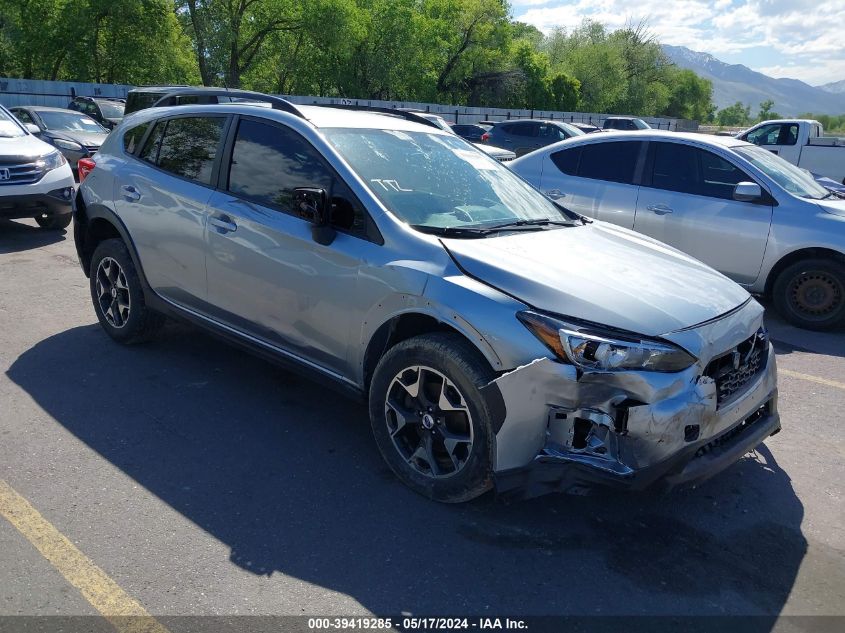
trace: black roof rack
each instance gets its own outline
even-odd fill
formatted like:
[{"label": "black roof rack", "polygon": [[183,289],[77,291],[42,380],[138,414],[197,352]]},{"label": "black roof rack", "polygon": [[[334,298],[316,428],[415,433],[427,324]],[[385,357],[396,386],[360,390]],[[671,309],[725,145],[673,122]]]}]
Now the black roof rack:
[{"label": "black roof rack", "polygon": [[421,116],[419,112],[414,112],[393,108],[353,104],[313,104],[323,107],[353,110],[368,111],[394,116],[425,125],[433,127],[439,130],[440,128],[437,124]]},{"label": "black roof rack", "polygon": [[273,109],[284,111],[304,119],[306,118],[299,109],[287,100],[258,92],[243,90],[233,90],[214,88],[185,88],[169,92],[155,102],[151,107],[160,107],[178,105],[178,98],[189,97],[219,97],[223,96],[259,102],[269,103]]}]

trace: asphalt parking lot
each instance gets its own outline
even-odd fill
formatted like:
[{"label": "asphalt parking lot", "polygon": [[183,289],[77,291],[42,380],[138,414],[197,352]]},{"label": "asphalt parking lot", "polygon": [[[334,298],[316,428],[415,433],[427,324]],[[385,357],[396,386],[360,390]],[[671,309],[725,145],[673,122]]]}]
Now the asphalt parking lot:
[{"label": "asphalt parking lot", "polygon": [[[464,506],[439,506],[410,492],[388,472],[371,437],[365,408],[306,380],[182,326],[173,326],[154,344],[128,349],[115,344],[98,327],[70,234],[42,232],[31,222],[0,222],[0,615],[97,615],[98,599],[125,598],[153,615],[552,615],[757,615],[765,629],[812,630],[819,622],[778,616],[845,615],[845,432],[845,332],[819,334],[796,330],[768,316],[778,353],[782,432],[715,479],[694,490],[669,495],[602,493],[587,497],[553,496],[505,505],[489,495]],[[88,562],[104,575],[92,581]],[[88,580],[97,591],[79,589]]]}]

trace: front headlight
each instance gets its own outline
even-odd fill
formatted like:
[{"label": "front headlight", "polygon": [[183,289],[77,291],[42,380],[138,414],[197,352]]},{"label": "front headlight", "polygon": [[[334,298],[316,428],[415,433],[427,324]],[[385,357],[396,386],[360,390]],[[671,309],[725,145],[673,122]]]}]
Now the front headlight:
[{"label": "front headlight", "polygon": [[568,322],[530,311],[524,311],[516,314],[520,321],[560,359],[571,363],[584,370],[615,371],[628,370],[670,372],[681,371],[691,366],[697,360],[686,351],[669,343],[634,336],[630,338],[603,331],[596,327]]},{"label": "front headlight", "polygon": [[61,139],[53,139],[53,144],[57,147],[63,149],[77,151],[84,150],[81,144],[72,141]]},{"label": "front headlight", "polygon": [[58,168],[67,163],[66,159],[60,152],[56,151],[40,158],[37,162],[37,164],[42,165],[46,171],[49,171]]}]

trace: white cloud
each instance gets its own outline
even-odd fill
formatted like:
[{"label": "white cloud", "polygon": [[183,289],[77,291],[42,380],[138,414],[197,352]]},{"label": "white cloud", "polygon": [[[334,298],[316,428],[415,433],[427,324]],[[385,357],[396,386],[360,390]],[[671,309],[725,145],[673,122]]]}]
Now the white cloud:
[{"label": "white cloud", "polygon": [[731,54],[742,59],[744,52],[755,49],[746,64],[762,72],[777,72],[779,76],[789,75],[813,84],[845,79],[845,48],[842,44],[841,26],[845,23],[845,2],[838,0],[643,0],[634,5],[622,0],[517,0],[511,4],[516,17],[547,32],[556,27],[575,28],[586,18],[601,22],[613,29],[624,27],[627,23],[645,18],[649,27],[661,42],[710,53],[716,56]]}]

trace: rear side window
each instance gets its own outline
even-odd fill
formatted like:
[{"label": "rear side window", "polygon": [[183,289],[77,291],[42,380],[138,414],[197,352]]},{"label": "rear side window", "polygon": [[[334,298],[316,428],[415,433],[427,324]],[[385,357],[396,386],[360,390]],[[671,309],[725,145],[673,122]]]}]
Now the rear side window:
[{"label": "rear side window", "polygon": [[123,142],[124,150],[131,155],[135,153],[147,130],[150,126],[150,122],[145,122],[126,131],[123,137]]},{"label": "rear side window", "polygon": [[633,183],[636,166],[642,142],[636,141],[622,141],[618,142],[604,142],[582,145],[578,173],[579,177],[629,184]]},{"label": "rear side window", "polygon": [[523,123],[515,123],[509,126],[508,133],[516,136],[531,137],[537,137],[538,125],[533,123],[525,122]]},{"label": "rear side window", "polygon": [[162,97],[165,94],[161,92],[140,92],[130,91],[127,95],[125,114],[148,108],[150,107]]},{"label": "rear side window", "polygon": [[141,158],[172,174],[203,184],[210,184],[214,161],[219,149],[226,117],[187,117],[158,122],[141,153]]},{"label": "rear side window", "polygon": [[556,152],[551,155],[551,160],[562,173],[573,176],[577,175],[578,171],[579,162],[581,154],[581,147],[569,149]]}]

